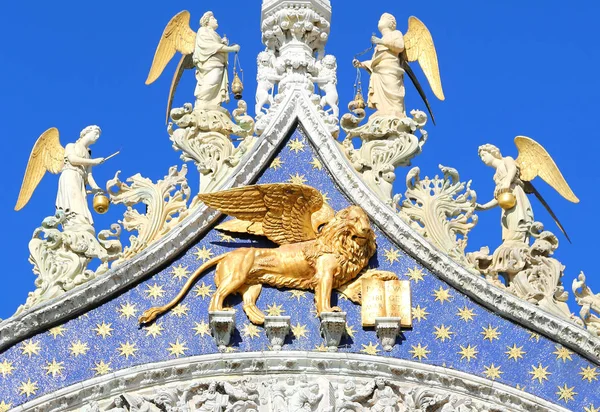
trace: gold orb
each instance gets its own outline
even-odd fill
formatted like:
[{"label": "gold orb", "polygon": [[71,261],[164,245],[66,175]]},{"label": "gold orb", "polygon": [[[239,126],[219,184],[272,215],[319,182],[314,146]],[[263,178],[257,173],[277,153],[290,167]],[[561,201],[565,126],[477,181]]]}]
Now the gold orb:
[{"label": "gold orb", "polygon": [[505,192],[500,194],[499,194],[497,198],[498,203],[502,209],[507,210],[513,208],[516,204],[516,199],[515,195],[511,192]]},{"label": "gold orb", "polygon": [[110,204],[110,201],[108,197],[103,193],[99,193],[94,196],[93,201],[93,206],[95,211],[100,214],[103,214],[107,212]]},{"label": "gold orb", "polygon": [[240,100],[242,97],[243,88],[243,84],[237,73],[234,73],[234,79],[232,80],[232,84],[231,88],[232,92],[234,95],[235,99]]}]

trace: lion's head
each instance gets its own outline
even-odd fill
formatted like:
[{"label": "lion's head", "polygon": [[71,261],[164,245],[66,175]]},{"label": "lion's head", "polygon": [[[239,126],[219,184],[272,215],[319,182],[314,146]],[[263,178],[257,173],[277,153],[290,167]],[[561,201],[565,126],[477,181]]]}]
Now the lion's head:
[{"label": "lion's head", "polygon": [[330,222],[323,226],[318,234],[315,242],[305,252],[310,261],[326,253],[336,254],[345,273],[344,275],[356,276],[374,254],[376,250],[375,236],[370,224],[369,218],[362,208],[355,206],[350,206],[336,214]]}]

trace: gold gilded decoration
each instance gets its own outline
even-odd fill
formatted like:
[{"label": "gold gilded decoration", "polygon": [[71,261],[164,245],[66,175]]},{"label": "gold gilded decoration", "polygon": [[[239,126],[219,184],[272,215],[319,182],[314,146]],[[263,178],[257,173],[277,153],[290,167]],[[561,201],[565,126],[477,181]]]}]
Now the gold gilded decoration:
[{"label": "gold gilded decoration", "polygon": [[0,412],[7,412],[11,409],[12,405],[12,403],[6,403],[3,399],[0,403]]},{"label": "gold gilded decoration", "polygon": [[204,246],[203,245],[202,249],[198,248],[194,251],[194,255],[196,256],[196,260],[198,260],[204,262],[210,259],[213,255],[213,254],[210,248],[208,249]]},{"label": "gold gilded decoration", "polygon": [[464,308],[459,308],[458,311],[457,316],[462,320],[466,322],[472,321],[474,320],[474,316],[476,316],[473,309],[469,308],[466,306],[462,307]]},{"label": "gold gilded decoration", "polygon": [[581,372],[578,373],[582,376],[582,380],[586,380],[590,383],[594,380],[598,380],[598,373],[596,367],[592,368],[589,364],[586,368],[581,367]]},{"label": "gold gilded decoration", "polygon": [[529,335],[530,335],[529,340],[532,341],[536,341],[536,343],[540,341],[540,335],[537,333],[530,331],[528,331]]},{"label": "gold gilded decoration", "polygon": [[449,302],[450,301],[452,297],[450,294],[450,290],[448,289],[443,289],[441,285],[439,289],[434,291],[433,296],[435,296],[435,302],[440,302],[441,305],[445,302]]},{"label": "gold gilded decoration", "polygon": [[302,298],[306,298],[306,291],[296,290],[292,290],[288,292],[290,293],[292,298],[296,298],[299,302],[301,299]]},{"label": "gold gilded decoration", "polygon": [[145,292],[148,298],[152,299],[156,299],[160,298],[164,295],[165,291],[164,291],[163,287],[155,283],[154,285],[149,285],[147,286],[147,290]]},{"label": "gold gilded decoration", "polygon": [[419,283],[420,281],[424,281],[424,278],[425,274],[421,268],[419,268],[415,267],[415,268],[408,269],[408,271],[406,275],[410,280],[416,282],[414,283]]},{"label": "gold gilded decoration", "polygon": [[412,323],[410,282],[398,280],[381,280],[375,277],[362,278],[362,305],[361,314],[363,327],[368,327],[375,326],[375,318],[380,317],[400,317],[402,327],[411,327]]},{"label": "gold gilded decoration", "polygon": [[270,166],[273,170],[277,170],[281,168],[284,163],[281,159],[280,157],[276,157],[272,162]]},{"label": "gold gilded decoration", "polygon": [[223,233],[219,233],[219,240],[222,242],[229,243],[234,241],[235,239],[232,237],[228,235]]},{"label": "gold gilded decoration", "polygon": [[328,350],[324,343],[319,344],[321,345],[315,345],[315,349],[313,350],[320,352],[327,352]]},{"label": "gold gilded decoration", "polygon": [[484,374],[487,378],[493,380],[498,379],[502,376],[499,376],[503,373],[500,369],[500,366],[495,366],[493,362],[490,366],[484,366]]},{"label": "gold gilded decoration", "polygon": [[478,357],[476,356],[479,352],[476,350],[477,346],[471,346],[471,344],[467,344],[469,345],[466,347],[462,346],[464,345],[459,345],[461,349],[461,350],[457,353],[461,355],[461,360],[462,360],[466,359],[470,363],[471,359],[475,359]]},{"label": "gold gilded decoration", "polygon": [[180,342],[178,338],[175,343],[170,343],[169,346],[170,346],[167,350],[171,356],[179,357],[184,355],[186,350],[188,350],[187,345],[186,347],[186,342]]},{"label": "gold gilded decoration", "polygon": [[552,373],[547,371],[548,367],[549,366],[543,367],[541,363],[539,363],[537,367],[536,367],[532,365],[532,370],[528,372],[532,375],[531,381],[532,379],[532,381],[537,379],[540,384],[542,384],[544,379],[545,380],[549,380],[547,376],[551,374]]},{"label": "gold gilded decoration", "polygon": [[446,326],[442,324],[442,325],[438,326],[434,326],[435,331],[433,332],[436,340],[440,340],[441,342],[445,342],[446,340],[450,340],[452,334],[456,333],[450,330],[451,326],[446,327]]},{"label": "gold gilded decoration", "polygon": [[179,304],[174,309],[173,308],[171,313],[179,318],[186,316],[187,316],[190,309],[188,305],[186,304]]},{"label": "gold gilded decoration", "polygon": [[349,337],[354,339],[356,331],[354,328],[354,326],[346,324],[346,333]]},{"label": "gold gilded decoration", "polygon": [[104,214],[108,211],[110,204],[110,200],[107,195],[103,192],[99,192],[94,195],[93,202],[93,207],[95,211],[99,214]]},{"label": "gold gilded decoration", "polygon": [[420,342],[418,345],[412,345],[412,349],[408,351],[411,353],[413,358],[418,358],[420,362],[423,358],[427,359],[427,355],[432,352],[426,348],[429,345],[422,346]]},{"label": "gold gilded decoration", "polygon": [[313,169],[320,170],[324,169],[323,168],[323,166],[320,160],[314,157],[310,163],[312,165]]},{"label": "gold gilded decoration", "polygon": [[96,332],[97,336],[101,336],[104,340],[107,336],[112,336],[112,332],[113,330],[112,325],[113,324],[109,323],[108,324],[103,321],[101,324],[97,324],[97,327],[93,330]]},{"label": "gold gilded decoration", "polygon": [[195,322],[194,331],[195,331],[195,335],[198,335],[202,337],[205,336],[210,336],[211,332],[210,331],[210,325],[203,321],[201,322]]},{"label": "gold gilded decoration", "polygon": [[380,351],[378,348],[379,344],[377,343],[373,344],[372,342],[369,342],[368,345],[362,344],[362,347],[361,352],[370,355],[377,355]]},{"label": "gold gilded decoration", "polygon": [[392,264],[399,261],[400,252],[398,250],[394,248],[389,248],[391,249],[385,249],[384,254],[386,261],[390,264]]},{"label": "gold gilded decoration", "polygon": [[557,360],[559,359],[563,361],[565,364],[567,360],[572,361],[571,355],[574,353],[562,346],[558,345],[557,347],[556,345],[556,349],[557,350],[552,353],[556,355]]},{"label": "gold gilded decoration", "polygon": [[54,358],[53,361],[48,363],[43,367],[46,371],[47,376],[48,375],[52,375],[53,378],[61,375],[64,368],[64,362],[57,362]]},{"label": "gold gilded decoration", "polygon": [[127,319],[129,319],[135,315],[137,311],[136,307],[135,309],[135,304],[131,304],[130,302],[126,302],[125,304],[121,304],[120,308],[116,310],[120,313],[120,317]]},{"label": "gold gilded decoration", "polygon": [[243,84],[240,78],[237,73],[238,72],[234,72],[234,77],[232,81],[232,83],[231,90],[234,95],[235,99],[239,100],[242,98],[242,94],[244,89]]},{"label": "gold gilded decoration", "polygon": [[295,338],[298,339],[302,338],[306,338],[308,333],[307,329],[307,325],[303,325],[298,322],[296,325],[291,327],[291,331]]},{"label": "gold gilded decoration", "polygon": [[4,361],[0,363],[0,373],[2,376],[4,378],[11,375],[15,369],[15,367],[13,367],[13,363],[5,359]]},{"label": "gold gilded decoration", "polygon": [[267,307],[266,313],[270,316],[281,316],[284,314],[283,305],[278,305],[274,303]]},{"label": "gold gilded decoration", "polygon": [[516,363],[519,359],[523,359],[523,355],[527,353],[526,352],[522,350],[524,346],[516,347],[518,346],[514,343],[512,347],[507,347],[508,350],[504,353],[508,355],[509,360],[513,359]]},{"label": "gold gilded decoration", "polygon": [[190,273],[187,266],[183,267],[182,265],[178,265],[172,269],[171,273],[173,277],[180,281],[188,277],[189,273]]},{"label": "gold gilded decoration", "polygon": [[574,401],[574,395],[577,395],[577,392],[574,391],[574,387],[570,387],[569,389],[565,383],[563,387],[559,386],[556,395],[559,395],[558,400],[564,400],[567,405],[569,401]]},{"label": "gold gilded decoration", "polygon": [[121,343],[117,349],[119,353],[119,356],[124,357],[127,359],[131,356],[135,356],[135,353],[138,349],[135,343],[131,343],[128,341],[125,343]]},{"label": "gold gilded decoration", "polygon": [[71,351],[71,356],[75,357],[80,356],[86,355],[86,354],[89,350],[89,346],[87,343],[81,342],[81,340],[76,341],[78,342],[72,342],[72,343],[69,348],[70,353]]},{"label": "gold gilded decoration", "polygon": [[64,331],[65,333],[66,329],[64,326],[60,325],[50,329],[48,331],[53,337],[55,339],[59,336],[64,336]]},{"label": "gold gilded decoration", "polygon": [[496,200],[497,200],[499,205],[502,209],[507,210],[512,209],[516,204],[516,197],[512,192],[508,191],[503,191],[497,194]]},{"label": "gold gilded decoration", "polygon": [[205,297],[210,297],[213,292],[212,287],[211,285],[206,285],[203,281],[202,284],[197,286],[196,287],[195,289],[196,297],[200,297],[203,299],[207,298]]},{"label": "gold gilded decoration", "polygon": [[236,188],[222,192],[199,194],[199,199],[208,205],[240,220],[259,225],[264,236],[281,246],[273,249],[241,248],[213,258],[203,264],[192,274],[179,294],[167,305],[146,310],[140,319],[140,323],[149,323],[161,314],[172,309],[185,295],[197,279],[210,267],[216,266],[215,281],[217,288],[210,301],[209,311],[224,311],[223,304],[226,297],[234,293],[241,293],[244,303],[243,308],[252,323],[263,324],[265,314],[255,306],[263,284],[280,288],[284,287],[306,290],[314,290],[317,313],[339,311],[339,308],[331,306],[332,289],[344,286],[358,276],[375,252],[375,237],[367,215],[360,207],[351,206],[334,215],[332,209],[324,203],[320,192],[310,186],[287,184],[268,184]]},{"label": "gold gilded decoration", "polygon": [[31,395],[35,395],[38,389],[39,389],[38,386],[37,382],[32,382],[30,378],[29,377],[27,382],[21,382],[21,384],[18,389],[19,389],[19,395],[25,395],[26,397],[30,397]]},{"label": "gold gilded decoration", "polygon": [[481,333],[483,336],[484,341],[487,340],[491,343],[494,339],[499,340],[499,337],[502,333],[498,331],[498,327],[493,328],[490,323],[487,328],[483,327],[482,326],[483,331]]},{"label": "gold gilded decoration", "polygon": [[307,182],[307,179],[305,177],[305,175],[301,175],[298,173],[293,174],[295,175],[290,175],[289,183],[293,184],[302,185]]},{"label": "gold gilded decoration", "polygon": [[594,404],[590,404],[589,406],[585,407],[584,408],[584,412],[600,412],[600,407],[596,408],[595,409]]},{"label": "gold gilded decoration", "polygon": [[304,151],[305,145],[303,141],[298,138],[296,138],[289,141],[288,146],[290,150],[297,154],[298,152],[303,151]]},{"label": "gold gilded decoration", "polygon": [[153,323],[153,324],[145,328],[146,332],[146,336],[151,336],[155,338],[162,335],[163,328],[161,324],[159,323]]},{"label": "gold gilded decoration", "polygon": [[27,355],[30,359],[33,355],[39,355],[41,348],[40,342],[38,341],[29,340],[22,343],[21,348],[20,348],[23,355]]},{"label": "gold gilded decoration", "polygon": [[421,308],[421,305],[416,305],[418,306],[412,309],[412,314],[414,318],[415,319],[420,322],[422,320],[427,320],[427,316],[431,313],[426,312],[426,307]]},{"label": "gold gilded decoration", "polygon": [[95,367],[91,369],[94,371],[96,376],[106,375],[112,371],[112,369],[110,366],[110,362],[106,363],[102,360],[95,362]]},{"label": "gold gilded decoration", "polygon": [[255,325],[251,323],[246,323],[242,329],[242,335],[251,339],[260,337],[260,329]]}]

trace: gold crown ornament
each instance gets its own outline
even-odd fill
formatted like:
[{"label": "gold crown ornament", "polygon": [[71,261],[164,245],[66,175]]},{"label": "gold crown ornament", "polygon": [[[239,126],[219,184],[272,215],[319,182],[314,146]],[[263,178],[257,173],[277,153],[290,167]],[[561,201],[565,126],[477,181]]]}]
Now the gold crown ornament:
[{"label": "gold crown ornament", "polygon": [[104,214],[108,211],[110,203],[110,200],[106,194],[102,192],[97,192],[99,193],[96,193],[93,199],[93,207],[95,211],[99,214]]}]

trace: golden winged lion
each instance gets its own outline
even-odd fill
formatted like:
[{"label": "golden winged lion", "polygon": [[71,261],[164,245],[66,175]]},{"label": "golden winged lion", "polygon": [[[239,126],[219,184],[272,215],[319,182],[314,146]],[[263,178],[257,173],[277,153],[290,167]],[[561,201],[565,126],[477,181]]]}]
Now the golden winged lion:
[{"label": "golden winged lion", "polygon": [[[179,303],[199,277],[208,269],[216,265],[215,282],[217,288],[210,301],[209,311],[223,310],[224,300],[231,294],[242,293],[243,308],[251,322],[263,325],[265,316],[255,304],[264,285],[314,291],[317,314],[341,310],[331,306],[332,289],[345,287],[353,281],[365,267],[376,250],[375,236],[366,213],[359,206],[351,206],[334,214],[333,209],[324,202],[322,194],[315,188],[298,184],[264,184],[237,188],[220,192],[198,195],[207,205],[236,218],[216,227],[221,230],[265,236],[280,246],[276,248],[240,248],[216,257],[206,262],[194,272],[178,295],[167,305],[149,309],[140,318],[140,323],[149,323]],[[385,271],[368,275],[385,277],[391,275]],[[350,287],[349,291],[355,295],[352,300],[357,300],[356,287]]]}]

